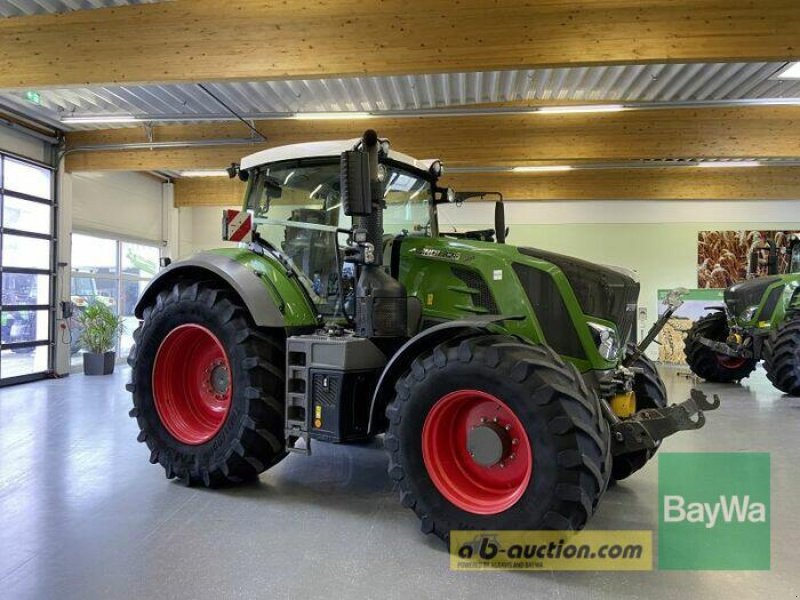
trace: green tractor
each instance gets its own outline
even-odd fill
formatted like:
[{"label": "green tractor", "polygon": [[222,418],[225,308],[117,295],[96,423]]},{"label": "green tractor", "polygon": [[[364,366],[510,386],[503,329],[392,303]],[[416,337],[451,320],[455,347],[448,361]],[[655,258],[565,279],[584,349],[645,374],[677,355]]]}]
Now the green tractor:
[{"label": "green tractor", "polygon": [[271,148],[248,157],[229,171],[248,182],[243,211],[224,211],[223,238],[241,241],[239,247],[206,252],[168,266],[146,289],[135,311],[141,322],[131,354],[133,410],[152,463],[160,463],[169,477],[214,488],[255,478],[291,453],[309,454],[316,443],[362,443],[382,434],[391,477],[398,485],[402,504],[418,514],[423,531],[447,539],[452,529],[580,529],[592,515],[611,479],[623,479],[644,465],[667,435],[704,425],[703,411],[718,407],[698,392],[681,404],[668,406],[664,386],[653,364],[632,344],[639,285],[629,272],[539,250],[506,245],[502,202],[497,204],[494,229],[452,234],[439,231],[438,205],[465,199],[438,185],[442,170],[440,161],[420,161],[394,151],[370,129],[359,139]]},{"label": "green tractor", "polygon": [[[724,290],[724,305],[698,320],[687,333],[685,351],[688,364],[694,373],[707,381],[725,383],[739,381],[749,376],[763,358],[767,376],[774,386],[786,394],[800,397],[800,278],[800,240],[793,234],[787,247],[779,249],[770,241],[752,249],[748,269],[749,279]],[[785,274],[779,274],[782,254],[789,258]]]}]

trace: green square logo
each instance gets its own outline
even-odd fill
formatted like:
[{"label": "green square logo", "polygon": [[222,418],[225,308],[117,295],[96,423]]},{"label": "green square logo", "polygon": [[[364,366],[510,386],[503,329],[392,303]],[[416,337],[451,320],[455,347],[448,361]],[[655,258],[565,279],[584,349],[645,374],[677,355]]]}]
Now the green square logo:
[{"label": "green square logo", "polygon": [[669,570],[770,570],[770,457],[768,453],[659,453],[659,515],[658,558],[659,568]]}]

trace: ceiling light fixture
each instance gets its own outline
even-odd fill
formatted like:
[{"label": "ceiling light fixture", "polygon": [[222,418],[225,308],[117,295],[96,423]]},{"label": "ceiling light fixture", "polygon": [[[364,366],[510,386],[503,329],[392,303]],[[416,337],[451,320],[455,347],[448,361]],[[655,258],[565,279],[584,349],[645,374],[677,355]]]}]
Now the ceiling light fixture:
[{"label": "ceiling light fixture", "polygon": [[696,166],[703,168],[732,168],[755,167],[765,166],[763,162],[751,160],[742,160],[738,161],[717,161],[699,162]]},{"label": "ceiling light fixture", "polygon": [[572,170],[574,167],[567,165],[548,165],[544,166],[522,166],[512,167],[511,171],[517,173],[527,173],[560,172]]},{"label": "ceiling light fixture", "polygon": [[779,73],[775,76],[779,79],[800,79],[800,62],[794,62],[796,63],[791,63]]},{"label": "ceiling light fixture", "polygon": [[295,113],[292,118],[298,120],[337,120],[364,119],[371,118],[375,116],[368,112],[301,112],[299,113]]},{"label": "ceiling light fixture", "polygon": [[129,115],[107,115],[105,116],[98,115],[94,116],[66,116],[61,118],[61,123],[68,124],[94,124],[111,123],[131,123],[135,122],[146,121],[146,118]]},{"label": "ceiling light fixture", "polygon": [[628,109],[626,106],[617,104],[615,105],[610,104],[608,105],[597,104],[599,105],[581,105],[547,106],[538,108],[535,112],[541,114],[557,114],[580,113],[603,113],[620,112]]},{"label": "ceiling light fixture", "polygon": [[204,177],[229,177],[229,173],[225,170],[188,170],[184,171],[179,171],[181,177],[193,178]]}]

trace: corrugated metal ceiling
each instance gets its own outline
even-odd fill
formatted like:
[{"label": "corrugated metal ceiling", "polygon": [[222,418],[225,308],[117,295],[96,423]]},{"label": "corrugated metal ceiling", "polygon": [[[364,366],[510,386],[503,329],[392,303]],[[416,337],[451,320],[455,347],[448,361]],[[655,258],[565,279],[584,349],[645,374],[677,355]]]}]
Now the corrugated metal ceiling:
[{"label": "corrugated metal ceiling", "polygon": [[0,17],[13,17],[37,14],[58,13],[80,10],[136,4],[154,3],[161,0],[0,0]]},{"label": "corrugated metal ceiling", "polygon": [[[400,111],[461,106],[479,103],[527,101],[534,102],[663,102],[777,99],[800,98],[800,81],[774,78],[787,63],[661,64],[502,71],[381,77],[366,77],[208,84],[211,90],[240,114],[256,117],[260,114],[305,112],[354,111]],[[39,105],[26,97],[25,91],[0,91],[0,104],[55,126],[63,116],[99,115],[126,115],[186,118],[206,116],[228,117],[229,113],[194,84],[175,85],[119,86],[38,90]],[[0,16],[8,17],[155,2],[159,0],[0,0]],[[109,124],[61,125],[63,129],[108,128]]]},{"label": "corrugated metal ceiling", "polygon": [[[786,66],[782,63],[732,63],[611,66],[382,77],[361,77],[342,79],[268,81],[209,84],[210,89],[238,112],[248,116],[269,113],[406,110],[449,107],[479,103],[525,101],[565,102],[665,102],[800,98],[800,80],[778,80],[774,76]],[[40,90],[40,106],[28,100],[24,91],[0,92],[0,103],[46,121],[55,122],[64,116],[128,114],[179,118],[230,115],[215,101],[192,83],[175,85],[115,86]],[[71,128],[108,127],[107,124],[94,125],[80,124]]]}]

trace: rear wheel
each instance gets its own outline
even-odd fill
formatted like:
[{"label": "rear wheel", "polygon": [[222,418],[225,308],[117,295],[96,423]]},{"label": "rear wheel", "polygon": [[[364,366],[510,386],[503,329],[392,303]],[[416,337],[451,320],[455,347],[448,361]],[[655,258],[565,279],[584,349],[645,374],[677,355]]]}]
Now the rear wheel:
[{"label": "rear wheel", "polygon": [[715,311],[701,318],[693,324],[685,339],[685,352],[687,363],[693,373],[710,382],[725,383],[739,381],[749,376],[756,367],[757,360],[739,357],[733,357],[717,353],[698,341],[702,337],[719,342],[726,342],[729,332],[726,315],[720,311]]},{"label": "rear wheel", "polygon": [[[640,370],[635,376],[633,384],[633,389],[636,399],[636,411],[651,408],[663,408],[667,406],[667,395],[665,386],[654,363],[646,356],[642,355],[631,366]],[[613,460],[612,479],[617,480],[625,479],[643,467],[653,456],[658,448],[650,450],[646,449],[626,454],[615,456]],[[628,349],[628,355],[635,351],[635,345],[630,345]]]},{"label": "rear wheel", "polygon": [[448,540],[451,529],[581,529],[593,513],[608,483],[611,463],[608,426],[600,411],[597,396],[587,388],[577,370],[546,347],[526,344],[509,336],[486,336],[447,342],[415,360],[408,372],[396,383],[397,395],[386,411],[389,422],[385,445],[390,455],[389,475],[399,484],[402,504],[414,510],[421,521],[422,530]]},{"label": "rear wheel", "polygon": [[776,388],[785,393],[794,396],[800,396],[800,318],[795,318],[781,324],[770,336],[764,347],[764,364],[767,376]]},{"label": "rear wheel", "polygon": [[209,283],[177,283],[172,288],[159,293],[153,305],[145,309],[143,322],[134,334],[135,343],[128,360],[132,368],[132,380],[128,387],[133,396],[132,415],[140,427],[139,441],[148,444],[151,463],[161,463],[168,477],[212,487],[252,479],[285,456],[283,430],[283,346],[279,338],[253,326],[244,308],[232,294]]}]

